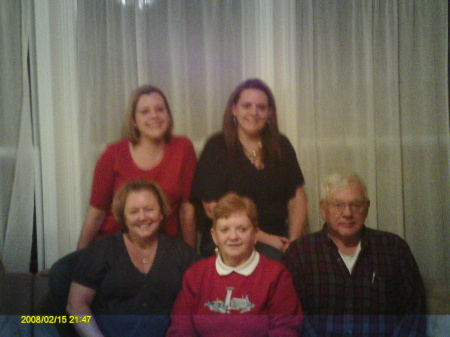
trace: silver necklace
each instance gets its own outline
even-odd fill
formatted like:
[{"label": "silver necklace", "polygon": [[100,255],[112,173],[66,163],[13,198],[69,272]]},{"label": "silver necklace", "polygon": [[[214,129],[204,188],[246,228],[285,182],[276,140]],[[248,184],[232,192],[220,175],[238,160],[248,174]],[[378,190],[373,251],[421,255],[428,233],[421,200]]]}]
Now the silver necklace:
[{"label": "silver necklace", "polygon": [[139,251],[138,253],[140,256],[138,257],[142,259],[140,260],[145,264],[146,264],[150,263],[151,259],[152,252],[151,254],[150,252],[147,256],[145,255]]}]

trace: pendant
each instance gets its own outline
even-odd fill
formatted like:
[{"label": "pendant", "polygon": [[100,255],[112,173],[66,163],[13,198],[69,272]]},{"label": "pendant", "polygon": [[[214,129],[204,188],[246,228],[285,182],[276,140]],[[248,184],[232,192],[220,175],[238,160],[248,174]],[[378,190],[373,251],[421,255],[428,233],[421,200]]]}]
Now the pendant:
[{"label": "pendant", "polygon": [[146,264],[150,261],[145,257],[142,259],[142,261],[145,265]]}]

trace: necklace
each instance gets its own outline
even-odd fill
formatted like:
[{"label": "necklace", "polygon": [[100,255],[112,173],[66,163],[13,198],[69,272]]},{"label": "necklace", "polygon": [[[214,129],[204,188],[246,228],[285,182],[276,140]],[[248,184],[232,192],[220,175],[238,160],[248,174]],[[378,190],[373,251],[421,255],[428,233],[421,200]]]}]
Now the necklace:
[{"label": "necklace", "polygon": [[133,252],[136,257],[142,261],[142,263],[147,264],[153,261],[154,256],[152,256],[154,253],[154,249],[156,248],[156,244],[151,247],[149,252],[146,254],[144,254],[140,248],[130,239],[132,238],[128,238],[129,242],[131,243],[134,248],[134,252]]},{"label": "necklace", "polygon": [[[245,154],[252,164],[256,166],[256,160],[258,155],[262,149],[262,143],[260,142],[258,142],[258,148],[254,150],[250,151],[246,149],[244,145],[241,146],[243,146],[244,152]],[[264,168],[264,164],[261,165],[261,168]]]}]

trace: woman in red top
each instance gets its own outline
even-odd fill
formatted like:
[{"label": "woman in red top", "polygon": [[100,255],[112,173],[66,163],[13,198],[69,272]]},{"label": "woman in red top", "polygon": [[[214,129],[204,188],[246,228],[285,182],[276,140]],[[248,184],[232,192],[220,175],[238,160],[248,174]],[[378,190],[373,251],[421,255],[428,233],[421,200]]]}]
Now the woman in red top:
[{"label": "woman in red top", "polygon": [[300,335],[303,315],[301,305],[297,297],[290,274],[282,264],[258,253],[254,247],[257,240],[258,226],[256,206],[250,199],[230,192],[218,201],[213,211],[213,226],[211,230],[213,240],[219,250],[218,254],[199,261],[184,273],[182,289],[177,298],[171,317],[171,324],[166,337],[182,336],[187,337],[218,337],[233,336],[266,337],[271,336],[296,337]]},{"label": "woman in red top", "polygon": [[145,179],[157,182],[168,197],[171,208],[171,215],[163,231],[170,236],[177,236],[180,232],[184,241],[194,248],[196,239],[193,207],[189,202],[191,186],[196,164],[196,155],[191,142],[187,137],[172,136],[173,120],[168,102],[161,90],[152,86],[146,85],[138,88],[132,93],[127,114],[127,129],[128,137],[108,146],[98,160],[94,174],[92,192],[87,216],[81,232],[77,248],[83,248],[87,246],[93,241],[103,236],[117,232],[120,228],[111,211],[111,204],[114,194],[125,182],[138,179]]}]

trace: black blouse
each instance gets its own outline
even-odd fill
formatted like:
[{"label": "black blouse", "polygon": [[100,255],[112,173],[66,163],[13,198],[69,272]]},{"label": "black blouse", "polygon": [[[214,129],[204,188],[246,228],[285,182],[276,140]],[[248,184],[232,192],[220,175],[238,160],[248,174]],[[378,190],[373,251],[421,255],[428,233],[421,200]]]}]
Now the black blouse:
[{"label": "black blouse", "polygon": [[281,159],[280,167],[276,170],[270,170],[266,164],[264,169],[258,170],[240,149],[237,160],[233,160],[227,151],[225,140],[222,134],[216,134],[209,139],[200,157],[195,174],[191,195],[194,200],[211,201],[216,201],[228,192],[234,192],[252,199],[256,204],[258,211],[258,220],[260,228],[267,233],[284,236],[288,234],[287,225],[287,203],[295,194],[297,188],[304,185],[304,178],[298,163],[295,151],[286,136],[280,135]]},{"label": "black blouse", "polygon": [[153,265],[147,274],[142,274],[134,265],[127,251],[122,232],[107,236],[95,242],[86,249],[75,269],[73,279],[77,283],[97,291],[96,296],[91,306],[94,315],[115,314],[135,314],[166,315],[170,314],[177,295],[182,285],[182,278],[185,271],[197,260],[198,256],[194,250],[179,239],[169,237],[163,234],[160,235],[157,249]]}]

